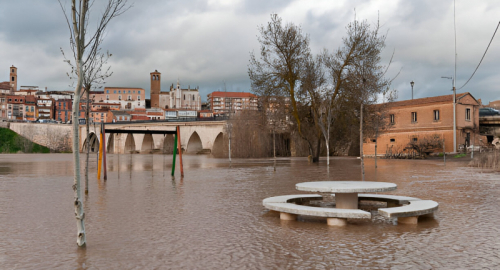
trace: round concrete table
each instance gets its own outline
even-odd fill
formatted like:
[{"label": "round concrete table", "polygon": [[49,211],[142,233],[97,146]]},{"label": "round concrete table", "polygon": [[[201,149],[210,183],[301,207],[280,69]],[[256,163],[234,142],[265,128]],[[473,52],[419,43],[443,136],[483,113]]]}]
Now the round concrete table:
[{"label": "round concrete table", "polygon": [[336,208],[343,209],[358,209],[358,193],[363,192],[378,192],[391,191],[396,189],[397,185],[393,183],[383,182],[357,181],[320,181],[316,182],[305,182],[296,184],[296,190],[325,193],[334,193],[335,195]]}]

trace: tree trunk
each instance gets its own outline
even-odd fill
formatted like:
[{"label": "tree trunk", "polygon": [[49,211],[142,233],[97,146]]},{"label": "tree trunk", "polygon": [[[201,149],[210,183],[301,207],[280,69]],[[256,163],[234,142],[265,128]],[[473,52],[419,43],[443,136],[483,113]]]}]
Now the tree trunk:
[{"label": "tree trunk", "polygon": [[327,166],[330,164],[329,159],[329,142],[328,144],[329,138],[327,142],[326,141],[327,156]]},{"label": "tree trunk", "polygon": [[82,60],[79,59],[77,69],[78,67],[78,82],[75,91],[72,112],[73,142],[72,147],[73,152],[74,182],[73,188],[74,192],[74,198],[75,216],[77,223],[77,242],[78,246],[84,246],[86,243],[86,236],[84,223],[85,213],[84,215],[83,203],[81,200],[80,170],[79,140],[79,121],[78,123],[79,111],[80,95],[81,91],[83,76],[83,67]]},{"label": "tree trunk", "polygon": [[375,147],[375,154],[374,158],[375,160],[375,168],[377,168],[377,142],[376,140]]},{"label": "tree trunk", "polygon": [[319,162],[319,158],[321,149],[321,138],[318,138],[316,151],[315,152],[313,158],[313,163],[315,163]]},{"label": "tree trunk", "polygon": [[86,155],[85,172],[85,194],[88,194],[89,190],[89,183],[88,178],[89,164],[90,144],[90,140],[89,136],[90,132],[89,123],[89,93],[90,89],[86,89],[86,110],[85,114],[86,124],[86,139],[87,137],[86,145],[87,151]]}]

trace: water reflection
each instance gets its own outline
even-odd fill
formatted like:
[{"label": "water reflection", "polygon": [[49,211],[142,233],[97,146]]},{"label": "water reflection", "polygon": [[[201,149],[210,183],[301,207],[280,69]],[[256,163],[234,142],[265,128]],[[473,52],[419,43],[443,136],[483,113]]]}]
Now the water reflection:
[{"label": "water reflection", "polygon": [[327,227],[324,220],[302,217],[297,221],[281,221],[276,214],[265,210],[261,203],[263,198],[287,194],[298,194],[294,184],[306,181],[337,180],[361,180],[359,160],[348,158],[333,158],[328,171],[325,160],[318,164],[308,164],[306,159],[278,159],[275,172],[273,159],[233,160],[231,168],[227,160],[208,158],[204,156],[183,156],[185,177],[180,177],[178,163],[173,180],[171,176],[172,156],[150,155],[108,155],[108,181],[96,180],[96,155],[90,155],[90,181],[89,193],[85,198],[86,224],[88,245],[86,249],[77,249],[73,202],[71,154],[52,154],[47,155],[0,155],[0,262],[1,268],[72,269],[116,268],[233,269],[238,268],[277,269],[318,268],[325,269],[353,267],[406,269],[459,268],[497,268],[500,263],[497,237],[500,219],[498,212],[500,189],[498,174],[483,174],[477,169],[462,167],[462,163],[450,161],[443,167],[442,161],[378,160],[378,170],[374,168],[373,160],[366,159],[366,180],[398,183],[398,189],[390,194],[410,196],[438,201],[441,205],[434,219],[421,218],[417,225],[397,225],[376,215],[371,221],[353,221],[343,228]]}]

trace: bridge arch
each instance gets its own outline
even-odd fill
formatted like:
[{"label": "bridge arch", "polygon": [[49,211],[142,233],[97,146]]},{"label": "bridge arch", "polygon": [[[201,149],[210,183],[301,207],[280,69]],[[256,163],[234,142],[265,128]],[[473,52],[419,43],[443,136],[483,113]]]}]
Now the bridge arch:
[{"label": "bridge arch", "polygon": [[89,133],[88,137],[84,142],[82,149],[83,152],[86,152],[87,148],[87,140],[89,140],[90,144],[89,143],[90,152],[98,152],[99,150],[99,140],[97,136],[94,132],[90,132],[92,133]]},{"label": "bridge arch", "polygon": [[166,154],[173,154],[174,146],[174,135],[172,134],[166,134],[166,135],[163,140],[163,153]]},{"label": "bridge arch", "polygon": [[223,157],[224,155],[224,135],[221,131],[216,137],[213,143],[212,151],[211,152],[214,157]]},{"label": "bridge arch", "polygon": [[202,150],[203,148],[202,142],[200,137],[196,131],[194,131],[191,135],[188,141],[186,148],[186,153],[193,154],[191,153],[196,153]]},{"label": "bridge arch", "polygon": [[153,150],[154,148],[154,141],[152,135],[153,134],[145,134],[143,140],[141,148],[141,152],[148,152]]},{"label": "bridge arch", "polygon": [[106,145],[106,153],[113,154],[114,152],[115,147],[114,144],[115,138],[115,134],[112,133],[108,135],[108,139]]},{"label": "bridge arch", "polygon": [[133,135],[133,134],[128,133],[125,142],[125,149],[124,147],[125,153],[127,153],[134,152],[136,148],[135,147],[135,141]]}]

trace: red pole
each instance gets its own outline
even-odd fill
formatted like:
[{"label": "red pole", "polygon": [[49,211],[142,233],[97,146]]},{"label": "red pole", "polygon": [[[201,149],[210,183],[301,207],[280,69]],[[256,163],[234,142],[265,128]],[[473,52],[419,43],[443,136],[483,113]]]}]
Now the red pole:
[{"label": "red pole", "polygon": [[106,144],[105,129],[105,125],[103,121],[102,125],[103,141],[103,158],[104,180],[107,180],[106,156]]},{"label": "red pole", "polygon": [[178,141],[179,153],[180,169],[181,173],[181,177],[185,176],[184,175],[183,169],[182,156],[181,139],[180,132],[180,128],[181,127],[177,126],[177,133]]}]

